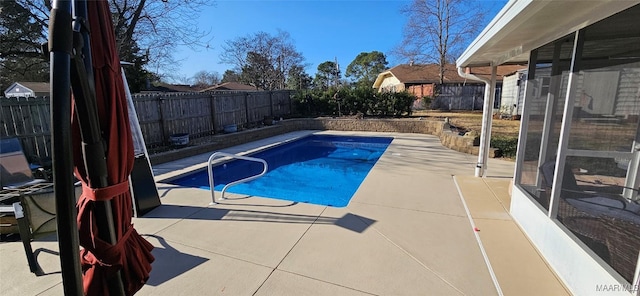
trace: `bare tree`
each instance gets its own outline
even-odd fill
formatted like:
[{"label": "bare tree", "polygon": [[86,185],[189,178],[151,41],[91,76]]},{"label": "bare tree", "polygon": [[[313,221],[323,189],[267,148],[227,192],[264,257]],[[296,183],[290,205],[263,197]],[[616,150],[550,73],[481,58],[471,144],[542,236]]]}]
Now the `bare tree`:
[{"label": "bare tree", "polygon": [[195,73],[193,77],[192,76],[193,83],[195,86],[204,87],[212,86],[217,84],[220,83],[221,79],[220,74],[217,72],[212,72],[204,71],[205,70]]},{"label": "bare tree", "polygon": [[[186,46],[197,49],[208,46],[209,39],[209,32],[201,30],[198,26],[197,19],[203,7],[212,5],[212,1],[202,0],[109,0],[117,39],[117,45],[122,59],[131,59],[142,56],[147,63],[147,69],[159,74],[162,70],[169,72],[176,69],[176,63],[172,54],[178,46]],[[21,5],[28,8],[33,18],[46,30],[51,9],[51,0],[15,0]]]},{"label": "bare tree", "polygon": [[401,12],[409,18],[404,28],[402,43],[394,50],[394,54],[408,61],[419,63],[434,63],[440,65],[440,83],[443,83],[445,64],[453,62],[457,58],[472,39],[476,35],[486,22],[486,17],[491,5],[488,1],[460,0],[414,0],[412,3],[402,8]]},{"label": "bare tree", "polygon": [[297,65],[301,65],[304,59],[301,53],[296,50],[289,33],[280,30],[277,35],[273,36],[265,32],[260,32],[226,41],[222,46],[223,51],[220,56],[221,63],[232,65],[236,73],[240,73],[242,82],[249,83],[257,87],[271,90],[276,89],[282,89],[286,88],[286,82],[291,68]]},{"label": "bare tree", "polygon": [[[172,79],[174,84],[183,85],[191,85],[193,80],[193,78],[183,74],[176,74],[172,76]],[[159,80],[154,82],[155,85],[163,84],[170,84]]]}]

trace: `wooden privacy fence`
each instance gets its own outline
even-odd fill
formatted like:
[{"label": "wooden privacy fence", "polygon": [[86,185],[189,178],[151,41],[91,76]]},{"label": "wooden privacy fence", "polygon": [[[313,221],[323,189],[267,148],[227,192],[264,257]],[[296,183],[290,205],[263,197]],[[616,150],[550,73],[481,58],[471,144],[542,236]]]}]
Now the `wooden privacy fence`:
[{"label": "wooden privacy fence", "polygon": [[[438,94],[434,99],[430,107],[433,109],[448,110],[482,110],[483,108],[485,84],[471,84],[469,85],[442,85],[437,89]],[[501,95],[501,85],[496,85],[496,91],[495,95],[494,108],[499,107]]]},{"label": "wooden privacy fence", "polygon": [[[156,147],[168,145],[170,136],[174,134],[187,133],[194,138],[213,134],[223,131],[225,126],[234,125],[240,128],[258,126],[266,119],[278,118],[290,114],[292,109],[291,91],[282,91],[193,93],[170,93],[136,94],[132,96],[145,142],[148,147]],[[33,98],[8,98],[0,97],[1,119],[0,117],[1,128],[0,137],[19,137],[29,160],[37,163],[42,159],[50,159],[51,154],[50,115],[49,99],[45,97]]]},{"label": "wooden privacy fence", "polygon": [[42,165],[50,164],[51,148],[50,119],[50,112],[49,99],[45,97],[17,98],[8,98],[0,97],[0,122],[1,126],[0,135],[1,138],[18,137],[21,141],[24,152],[30,162]]}]

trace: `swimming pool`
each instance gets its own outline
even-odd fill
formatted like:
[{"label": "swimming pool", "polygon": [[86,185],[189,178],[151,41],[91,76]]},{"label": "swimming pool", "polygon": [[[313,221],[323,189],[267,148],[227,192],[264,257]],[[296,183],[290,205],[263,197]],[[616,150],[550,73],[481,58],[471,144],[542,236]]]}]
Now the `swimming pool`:
[{"label": "swimming pool", "polygon": [[[267,174],[255,180],[230,187],[227,192],[293,201],[338,207],[346,206],[362,182],[393,139],[389,137],[373,137],[318,135],[311,135],[306,137],[255,153],[249,156],[266,160],[269,167]],[[263,169],[262,164],[243,160],[234,160],[214,167],[213,171],[216,190],[221,190],[227,183],[260,173]],[[176,185],[206,189],[210,189],[206,169],[168,182]]]}]

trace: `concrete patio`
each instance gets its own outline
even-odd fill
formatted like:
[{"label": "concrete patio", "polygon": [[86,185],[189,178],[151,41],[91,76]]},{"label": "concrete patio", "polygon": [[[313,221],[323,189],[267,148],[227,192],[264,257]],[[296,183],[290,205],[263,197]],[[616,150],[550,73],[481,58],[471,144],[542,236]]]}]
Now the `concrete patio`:
[{"label": "concrete patio", "polygon": [[[270,199],[229,194],[229,199],[210,207],[211,196],[209,191],[166,184],[161,181],[204,167],[210,153],[154,166],[158,188],[163,205],[141,218],[134,218],[135,228],[156,247],[153,252],[156,259],[148,282],[136,295],[570,295],[509,215],[511,177],[515,166],[512,162],[490,159],[487,178],[473,178],[477,156],[456,152],[442,146],[435,135],[347,132],[321,132],[335,134],[393,136],[394,140],[364,181],[346,208],[337,208]],[[46,275],[36,276],[30,273],[20,242],[0,242],[0,295],[63,295],[56,239],[34,241],[34,249],[39,249],[38,261]],[[232,153],[241,153],[314,132],[299,131],[223,150]]]}]

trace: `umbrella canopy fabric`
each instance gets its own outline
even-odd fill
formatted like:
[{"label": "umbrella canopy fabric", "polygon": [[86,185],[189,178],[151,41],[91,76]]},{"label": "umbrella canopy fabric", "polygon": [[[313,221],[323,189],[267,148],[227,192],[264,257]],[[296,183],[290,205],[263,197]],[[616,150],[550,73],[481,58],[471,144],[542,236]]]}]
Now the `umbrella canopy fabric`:
[{"label": "umbrella canopy fabric", "polygon": [[[151,253],[153,246],[138,234],[132,224],[132,202],[128,179],[133,167],[134,158],[132,137],[129,122],[126,95],[120,71],[120,64],[116,47],[111,15],[107,1],[87,1],[88,20],[90,32],[91,56],[93,66],[97,106],[100,126],[105,145],[108,177],[108,187],[98,188],[87,173],[82,147],[77,116],[72,116],[73,147],[75,175],[82,182],[83,192],[77,204],[79,240],[82,247],[81,258],[84,292],[88,295],[109,295],[108,280],[120,272],[126,295],[131,295],[140,289],[148,279],[154,257]],[[98,222],[95,212],[96,202],[110,201],[112,210],[116,241],[114,245],[98,237]],[[86,165],[92,165],[90,160]]]}]

